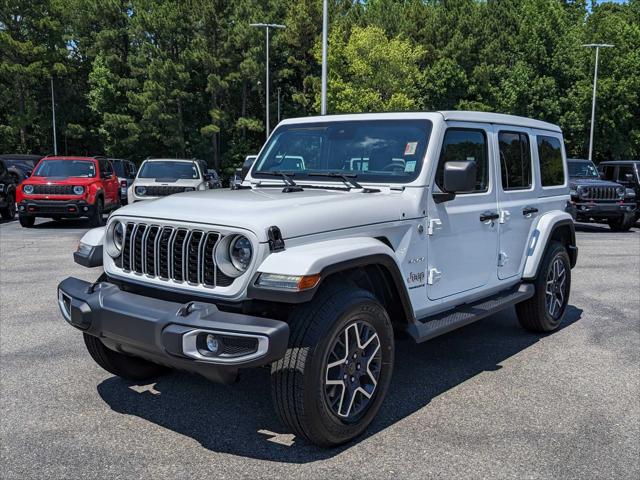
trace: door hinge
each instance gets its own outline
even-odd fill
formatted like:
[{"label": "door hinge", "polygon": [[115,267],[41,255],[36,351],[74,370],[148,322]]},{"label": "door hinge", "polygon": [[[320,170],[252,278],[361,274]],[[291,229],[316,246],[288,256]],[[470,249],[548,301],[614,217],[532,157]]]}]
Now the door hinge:
[{"label": "door hinge", "polygon": [[507,254],[506,253],[501,251],[498,256],[498,266],[501,267],[505,265],[508,261],[509,258]]},{"label": "door hinge", "polygon": [[500,212],[500,216],[499,223],[502,224],[507,223],[505,222],[509,219],[511,215],[509,211],[507,210],[501,210]]},{"label": "door hinge", "polygon": [[428,223],[427,234],[432,236],[435,232],[435,230],[439,229],[442,225],[442,223],[440,219],[430,219]]},{"label": "door hinge", "polygon": [[430,268],[428,274],[427,283],[428,285],[432,285],[440,280],[442,276],[442,272],[440,271],[436,268]]}]

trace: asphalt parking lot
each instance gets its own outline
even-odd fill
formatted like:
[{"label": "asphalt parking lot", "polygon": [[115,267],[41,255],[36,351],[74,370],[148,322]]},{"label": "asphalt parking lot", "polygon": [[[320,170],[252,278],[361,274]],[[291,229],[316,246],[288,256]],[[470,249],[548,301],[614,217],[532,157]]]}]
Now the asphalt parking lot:
[{"label": "asphalt parking lot", "polygon": [[545,337],[521,331],[512,310],[418,346],[407,341],[398,342],[397,361],[390,393],[377,419],[362,438],[337,450],[320,450],[290,435],[278,422],[270,402],[268,370],[248,371],[236,386],[220,386],[190,374],[171,374],[150,385],[135,385],[111,376],[90,360],[79,333],[63,321],[56,304],[56,283],[70,275],[93,281],[101,272],[74,265],[71,254],[87,225],[82,221],[52,222],[40,221],[34,229],[22,229],[16,221],[0,224],[0,424],[3,479],[60,478],[354,478],[640,478],[640,227],[628,233],[613,233],[606,226],[584,225],[578,229],[579,260],[574,275],[570,304],[562,329]]}]

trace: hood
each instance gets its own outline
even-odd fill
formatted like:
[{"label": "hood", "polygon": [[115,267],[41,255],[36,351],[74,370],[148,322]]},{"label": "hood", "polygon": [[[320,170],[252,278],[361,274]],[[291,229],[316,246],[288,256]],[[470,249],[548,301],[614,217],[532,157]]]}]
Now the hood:
[{"label": "hood", "polygon": [[267,232],[270,226],[278,226],[285,239],[300,236],[376,223],[401,220],[412,217],[419,189],[406,189],[402,191],[384,190],[378,193],[369,193],[316,189],[308,188],[300,192],[282,193],[282,187],[234,190],[218,189],[181,193],[155,200],[135,203],[119,209],[114,215],[123,215],[236,227],[253,231],[262,243],[267,241]]},{"label": "hood", "polygon": [[578,186],[592,186],[613,187],[620,187],[621,185],[615,182],[600,179],[596,178],[589,178],[572,177],[570,180],[570,185],[572,189]]},{"label": "hood", "polygon": [[144,178],[140,179],[135,179],[135,186],[178,186],[176,187],[185,186],[197,186],[204,181],[201,179],[188,179],[166,178]]},{"label": "hood", "polygon": [[39,177],[31,176],[22,183],[25,185],[29,184],[34,185],[76,185],[85,186],[90,184],[99,180],[99,178],[95,177]]}]

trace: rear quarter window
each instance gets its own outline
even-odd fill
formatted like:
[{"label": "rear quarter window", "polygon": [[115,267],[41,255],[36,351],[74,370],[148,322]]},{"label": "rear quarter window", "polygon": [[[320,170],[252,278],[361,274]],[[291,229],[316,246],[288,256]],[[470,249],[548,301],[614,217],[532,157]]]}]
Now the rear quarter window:
[{"label": "rear quarter window", "polygon": [[541,180],[542,187],[562,186],[565,182],[565,175],[562,157],[562,147],[560,139],[548,136],[538,135],[537,140],[538,154],[540,166]]}]

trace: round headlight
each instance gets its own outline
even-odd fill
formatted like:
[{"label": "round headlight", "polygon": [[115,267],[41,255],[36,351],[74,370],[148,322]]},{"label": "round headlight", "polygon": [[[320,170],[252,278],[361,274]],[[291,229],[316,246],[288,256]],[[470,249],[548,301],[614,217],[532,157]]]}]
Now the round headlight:
[{"label": "round headlight", "polygon": [[143,196],[146,194],[146,188],[143,186],[137,186],[136,188],[135,186],[135,191],[136,195]]},{"label": "round headlight", "polygon": [[24,185],[23,188],[23,192],[26,194],[32,194],[34,190],[34,189],[33,185]]},{"label": "round headlight", "polygon": [[250,264],[252,257],[252,246],[250,241],[247,237],[239,235],[235,237],[230,243],[229,248],[229,255],[232,265],[238,270],[242,272],[246,271]]},{"label": "round headlight", "polygon": [[76,195],[82,195],[84,192],[84,187],[82,186],[74,186],[73,189],[73,193]]},{"label": "round headlight", "polygon": [[625,194],[625,188],[623,187],[617,187],[617,189],[616,190],[619,197],[623,198]]},{"label": "round headlight", "polygon": [[109,225],[105,239],[106,239],[106,249],[108,254],[113,258],[117,258],[120,254],[124,243],[125,235],[125,226],[122,222],[118,221],[114,221]]}]

